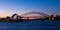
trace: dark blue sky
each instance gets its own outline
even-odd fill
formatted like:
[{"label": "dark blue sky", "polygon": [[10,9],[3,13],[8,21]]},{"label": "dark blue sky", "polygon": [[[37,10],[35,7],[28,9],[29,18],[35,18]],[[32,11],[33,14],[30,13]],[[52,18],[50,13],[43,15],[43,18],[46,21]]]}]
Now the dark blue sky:
[{"label": "dark blue sky", "polygon": [[49,15],[54,14],[54,15],[59,14],[60,14],[60,0],[0,0],[0,15],[1,13],[0,17],[10,16],[15,13],[17,13],[21,15],[22,14],[28,12],[42,12]]}]

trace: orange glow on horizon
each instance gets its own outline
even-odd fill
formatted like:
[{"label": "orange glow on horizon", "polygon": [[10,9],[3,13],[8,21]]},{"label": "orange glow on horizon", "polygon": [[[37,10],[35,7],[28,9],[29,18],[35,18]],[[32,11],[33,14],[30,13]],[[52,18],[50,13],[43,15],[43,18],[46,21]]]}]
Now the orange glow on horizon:
[{"label": "orange glow on horizon", "polygon": [[[9,12],[7,13],[0,13],[0,18],[4,18],[8,16],[10,17],[15,13]],[[21,14],[20,12],[19,16]],[[18,14],[18,13],[17,12],[17,14]]]},{"label": "orange glow on horizon", "polygon": [[5,18],[3,17],[11,16],[11,14],[9,13],[0,13],[0,18]]}]

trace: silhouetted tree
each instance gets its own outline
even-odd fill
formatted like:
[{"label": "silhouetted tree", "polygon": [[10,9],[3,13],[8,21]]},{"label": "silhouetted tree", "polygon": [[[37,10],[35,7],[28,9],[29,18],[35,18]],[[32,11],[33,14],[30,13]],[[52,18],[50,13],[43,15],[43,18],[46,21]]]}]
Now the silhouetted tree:
[{"label": "silhouetted tree", "polygon": [[47,17],[44,19],[49,20],[49,17]]},{"label": "silhouetted tree", "polygon": [[10,17],[8,16],[5,18],[10,19]]}]

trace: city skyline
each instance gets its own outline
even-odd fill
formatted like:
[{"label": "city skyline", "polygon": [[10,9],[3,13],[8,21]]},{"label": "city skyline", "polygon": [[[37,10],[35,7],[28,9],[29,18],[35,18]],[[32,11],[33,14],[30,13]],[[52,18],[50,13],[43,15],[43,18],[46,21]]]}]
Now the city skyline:
[{"label": "city skyline", "polygon": [[40,12],[50,15],[54,14],[52,15],[60,15],[60,0],[0,0],[0,17],[3,17],[10,16],[15,13],[19,14],[20,15],[21,15],[28,12]]}]

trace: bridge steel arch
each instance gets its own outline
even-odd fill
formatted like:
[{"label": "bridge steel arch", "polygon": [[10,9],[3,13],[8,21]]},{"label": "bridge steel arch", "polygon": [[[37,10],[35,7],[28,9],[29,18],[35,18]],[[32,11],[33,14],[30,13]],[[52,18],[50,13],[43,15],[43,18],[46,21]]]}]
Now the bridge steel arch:
[{"label": "bridge steel arch", "polygon": [[49,17],[50,16],[44,13],[38,12],[30,12],[22,14],[22,16],[26,16],[32,14],[37,14],[41,15],[45,17]]}]

